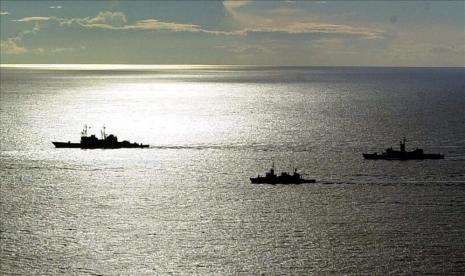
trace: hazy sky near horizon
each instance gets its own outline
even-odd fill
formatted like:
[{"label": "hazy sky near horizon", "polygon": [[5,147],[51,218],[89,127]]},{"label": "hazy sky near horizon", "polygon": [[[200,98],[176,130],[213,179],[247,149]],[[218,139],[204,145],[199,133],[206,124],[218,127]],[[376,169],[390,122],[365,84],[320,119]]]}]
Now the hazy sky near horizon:
[{"label": "hazy sky near horizon", "polygon": [[465,1],[459,1],[10,1],[0,0],[0,15],[1,63],[88,63],[121,64],[229,64],[262,65],[394,66],[465,66]]}]

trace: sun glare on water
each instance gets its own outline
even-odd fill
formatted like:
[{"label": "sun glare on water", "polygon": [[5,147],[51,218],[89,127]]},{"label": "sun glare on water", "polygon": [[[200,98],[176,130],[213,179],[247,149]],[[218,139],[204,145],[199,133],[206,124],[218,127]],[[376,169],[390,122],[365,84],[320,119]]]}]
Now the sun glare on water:
[{"label": "sun glare on water", "polygon": [[174,64],[152,65],[122,64],[0,64],[0,68],[18,68],[27,69],[50,70],[116,70],[182,70],[195,69],[218,68],[218,69],[225,68],[231,68],[237,66],[231,65],[178,65]]}]

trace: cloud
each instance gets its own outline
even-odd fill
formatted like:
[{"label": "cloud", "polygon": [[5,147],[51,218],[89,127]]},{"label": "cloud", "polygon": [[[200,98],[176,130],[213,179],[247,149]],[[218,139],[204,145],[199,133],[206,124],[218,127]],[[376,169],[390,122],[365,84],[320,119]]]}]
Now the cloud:
[{"label": "cloud", "polygon": [[57,54],[58,53],[67,53],[74,52],[77,50],[85,50],[85,47],[83,46],[76,48],[69,47],[53,48],[43,48],[39,47],[33,48],[29,48],[21,46],[20,44],[25,36],[33,35],[37,34],[40,30],[39,24],[42,22],[54,21],[54,17],[28,17],[21,19],[11,21],[18,22],[34,23],[34,27],[29,30],[25,30],[18,32],[16,36],[1,41],[1,45],[0,50],[2,54],[11,55],[18,55],[28,53],[40,54],[45,53]]},{"label": "cloud", "polygon": [[351,37],[360,37],[370,39],[378,38],[382,37],[384,32],[380,30],[368,28],[356,27],[350,26],[348,25],[336,24],[318,23],[312,22],[295,22],[284,26],[276,27],[268,27],[254,28],[246,29],[240,32],[252,33],[266,33],[289,34],[309,34],[330,35],[334,36],[337,35]]},{"label": "cloud", "polygon": [[[89,30],[96,29],[114,31],[140,32],[149,31],[196,33],[219,36],[227,36],[233,39],[241,38],[242,43],[248,38],[253,39],[255,44],[247,44],[227,51],[237,57],[252,58],[256,55],[272,55],[276,51],[281,50],[271,48],[276,44],[283,44],[288,45],[290,40],[294,41],[293,46],[302,45],[308,42],[316,43],[317,41],[327,39],[356,40],[371,40],[384,38],[385,34],[382,30],[341,24],[335,24],[320,22],[305,20],[300,16],[292,20],[296,15],[293,9],[279,10],[266,11],[265,15],[271,17],[278,17],[282,14],[286,15],[286,19],[281,21],[268,21],[266,17],[259,16],[256,25],[249,25],[226,31],[205,29],[199,25],[164,21],[152,18],[130,22],[124,13],[119,11],[101,11],[95,17],[73,18],[68,18],[53,16],[35,16],[18,19],[11,21],[28,26],[33,25],[32,29],[20,31],[16,36],[2,43],[2,53],[17,55],[25,53],[46,54],[60,54],[71,53],[81,49],[76,49],[60,43],[58,48],[47,47],[39,48],[23,47],[23,38],[41,33],[55,33],[61,29],[68,31],[85,29]],[[250,3],[243,1],[230,6],[234,9]],[[304,41],[301,37],[311,38]],[[241,16],[241,20],[246,19]]]},{"label": "cloud", "polygon": [[27,49],[23,47],[17,45],[16,43],[17,42],[12,39],[7,39],[9,40],[4,40],[0,41],[0,45],[1,53],[4,54],[17,55],[22,54],[27,52]]},{"label": "cloud", "polygon": [[6,11],[1,10],[3,11],[0,11],[0,15],[7,15],[10,13]]},{"label": "cloud", "polygon": [[200,29],[200,26],[192,24],[187,24],[171,22],[166,22],[155,19],[151,19],[139,20],[132,24],[129,24],[125,14],[122,12],[103,11],[98,13],[96,17],[76,18],[62,18],[53,16],[51,17],[27,17],[12,21],[17,22],[32,22],[39,23],[47,21],[55,22],[62,27],[76,27],[93,28],[119,30],[163,30],[174,31],[197,32],[208,32],[210,31]]},{"label": "cloud", "polygon": [[149,19],[145,20],[142,20],[138,21],[133,25],[128,25],[123,28],[125,29],[148,30],[161,30],[182,31],[195,32],[206,31],[201,29],[200,30],[200,26],[192,24],[183,24],[171,22],[164,22],[154,19]]},{"label": "cloud", "polygon": [[465,53],[465,46],[464,49],[457,49],[456,47],[452,47],[440,45],[438,46],[434,46],[430,48],[430,53],[437,55],[458,54],[462,55],[461,54]]},{"label": "cloud", "polygon": [[24,22],[34,22],[34,27],[30,30],[25,30],[18,32],[16,36],[11,38],[10,39],[16,42],[20,42],[23,38],[23,37],[28,35],[35,34],[39,31],[39,23],[37,22],[42,21],[46,21],[50,19],[39,19],[39,21],[26,21]]},{"label": "cloud", "polygon": [[1,54],[10,55],[19,55],[28,53],[41,54],[64,54],[79,51],[85,50],[86,48],[85,46],[81,46],[76,48],[74,47],[69,47],[47,48],[49,49],[38,47],[40,48],[26,48],[19,45],[16,40],[12,39],[7,39],[9,40],[4,40],[0,41],[0,50]]},{"label": "cloud", "polygon": [[51,17],[25,17],[25,18],[14,20],[11,21],[16,22],[34,22],[47,21],[53,18]]},{"label": "cloud", "polygon": [[61,6],[51,6],[48,8],[53,9],[60,9],[63,7]]},{"label": "cloud", "polygon": [[[257,27],[246,27],[231,31],[217,31],[205,29],[198,25],[162,21],[155,19],[138,20],[129,25],[125,14],[122,12],[103,11],[98,13],[96,17],[76,18],[44,17],[27,17],[12,21],[19,22],[34,22],[39,23],[47,21],[52,21],[56,22],[61,26],[69,26],[89,28],[94,28],[118,30],[161,30],[179,32],[199,32],[218,35],[239,35],[270,34],[287,34],[291,35],[295,34],[306,35],[334,36],[338,35],[342,37],[355,37],[371,39],[382,37],[383,31],[377,29],[371,28],[356,27],[348,25],[303,21],[275,22],[268,23],[264,21]],[[232,7],[239,7],[249,3],[248,1],[233,2]],[[293,12],[286,10],[286,13]]]},{"label": "cloud", "polygon": [[72,19],[68,21],[64,19],[57,18],[57,20],[63,24],[74,23],[87,28],[97,28],[121,30],[162,30],[195,32],[202,31],[198,25],[190,24],[186,24],[171,22],[166,22],[155,19],[151,19],[139,20],[132,24],[127,24],[127,19],[124,13],[120,12],[115,12],[105,11],[99,13],[96,17],[92,18]]},{"label": "cloud", "polygon": [[229,53],[239,54],[243,56],[247,55],[247,56],[251,55],[262,54],[273,54],[275,53],[272,48],[273,47],[258,45],[249,45],[233,44],[235,45],[220,46],[216,46],[216,48],[222,49],[226,49]]},{"label": "cloud", "polygon": [[93,25],[99,25],[99,24],[103,25],[107,25],[115,27],[119,27],[123,26],[127,23],[127,19],[125,14],[123,12],[119,12],[103,11],[104,12],[99,12],[97,16],[93,18],[87,18],[79,20],[84,24]]},{"label": "cloud", "polygon": [[[232,20],[231,25],[235,27],[236,31],[232,31],[228,34],[245,35],[267,35],[265,34],[274,35],[309,35],[323,37],[331,37],[350,38],[371,39],[382,38],[386,32],[377,28],[369,27],[352,26],[350,25],[319,21],[317,15],[305,10],[283,6],[278,8],[254,10],[239,8],[251,3],[251,1],[225,1],[223,4],[230,15]],[[317,1],[318,4],[325,4],[327,1]]]},{"label": "cloud", "polygon": [[52,53],[68,53],[76,51],[76,48],[68,47],[69,48],[62,47],[58,47],[60,48],[53,48],[49,50]]},{"label": "cloud", "polygon": [[231,14],[235,14],[237,9],[241,7],[249,4],[253,2],[252,0],[231,0],[227,1],[223,1],[223,5],[226,10],[227,11]]}]

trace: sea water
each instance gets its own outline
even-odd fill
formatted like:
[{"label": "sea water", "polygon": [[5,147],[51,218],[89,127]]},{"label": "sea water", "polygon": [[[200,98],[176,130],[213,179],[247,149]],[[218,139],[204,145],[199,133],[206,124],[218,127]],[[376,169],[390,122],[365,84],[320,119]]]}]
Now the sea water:
[{"label": "sea water", "polygon": [[[10,66],[1,68],[0,121],[0,274],[38,275],[43,274],[137,275],[146,274],[254,274],[299,275],[332,273],[341,274],[465,274],[465,68],[370,68],[215,66],[53,66]],[[98,137],[102,126],[121,140],[150,144],[150,148],[105,150],[55,149],[51,141],[79,142],[81,129],[86,123]],[[362,159],[363,152],[380,152],[389,147],[396,149],[403,136],[407,138],[407,151],[422,147],[426,153],[444,153],[445,160],[378,161]],[[276,171],[291,171],[295,168],[318,183],[299,185],[253,185],[249,179],[268,170],[274,161]]]}]

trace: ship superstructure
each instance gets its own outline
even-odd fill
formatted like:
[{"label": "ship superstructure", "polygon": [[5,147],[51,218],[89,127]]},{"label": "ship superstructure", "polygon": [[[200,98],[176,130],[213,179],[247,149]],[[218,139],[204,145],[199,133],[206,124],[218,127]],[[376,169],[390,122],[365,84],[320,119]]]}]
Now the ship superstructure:
[{"label": "ship superstructure", "polygon": [[310,183],[314,183],[317,181],[314,179],[304,179],[297,171],[297,169],[294,169],[293,175],[286,172],[282,172],[279,176],[275,174],[274,166],[274,162],[271,169],[270,167],[270,171],[265,173],[265,176],[259,176],[250,178],[251,182],[255,184],[295,184]]},{"label": "ship superstructure", "polygon": [[374,159],[395,160],[401,160],[424,159],[444,159],[444,155],[438,153],[428,154],[424,153],[423,150],[418,148],[412,151],[406,151],[406,139],[404,138],[399,142],[400,150],[395,150],[391,148],[386,149],[386,151],[379,154],[377,152],[373,153],[363,153],[363,157],[366,159]]},{"label": "ship superstructure", "polygon": [[88,128],[89,128],[86,124],[81,132],[81,138],[79,143],[63,142],[52,142],[56,148],[70,148],[93,149],[107,149],[130,148],[145,148],[149,147],[149,145],[138,143],[132,143],[126,140],[119,142],[117,136],[111,134],[107,135],[105,131],[105,125],[101,131],[101,140],[94,135],[88,135]]}]

